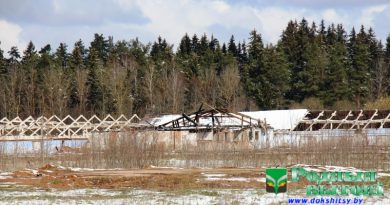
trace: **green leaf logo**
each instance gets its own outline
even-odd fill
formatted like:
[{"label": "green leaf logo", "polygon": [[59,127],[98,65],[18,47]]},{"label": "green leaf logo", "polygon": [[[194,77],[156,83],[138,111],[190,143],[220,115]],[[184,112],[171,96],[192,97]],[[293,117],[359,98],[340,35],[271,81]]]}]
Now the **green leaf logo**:
[{"label": "green leaf logo", "polygon": [[267,169],[266,170],[266,191],[270,193],[277,193],[275,194],[281,193],[285,193],[287,190],[287,169],[285,168],[269,168]]}]

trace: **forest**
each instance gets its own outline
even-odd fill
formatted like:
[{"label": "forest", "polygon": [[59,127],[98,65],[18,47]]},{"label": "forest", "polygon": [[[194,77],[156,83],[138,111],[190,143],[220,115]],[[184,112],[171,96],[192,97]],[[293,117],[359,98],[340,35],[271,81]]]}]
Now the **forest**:
[{"label": "forest", "polygon": [[121,114],[147,116],[170,113],[194,112],[202,103],[232,111],[301,108],[320,109],[390,109],[390,56],[390,35],[383,44],[375,35],[374,30],[363,26],[346,31],[343,25],[325,25],[324,20],[317,24],[304,19],[289,22],[275,45],[263,43],[261,34],[255,30],[249,32],[248,39],[237,41],[233,34],[228,42],[220,42],[216,36],[204,34],[184,35],[176,47],[160,36],[155,42],[144,43],[136,39],[114,41],[112,36],[105,37],[101,34],[95,34],[92,43],[86,44],[81,39],[74,43],[71,49],[63,42],[55,49],[49,44],[40,49],[35,48],[34,43],[30,41],[26,48],[13,47],[8,51],[0,50],[0,118],[49,116],[54,115],[62,117],[68,115],[103,116],[109,114],[116,116]]}]

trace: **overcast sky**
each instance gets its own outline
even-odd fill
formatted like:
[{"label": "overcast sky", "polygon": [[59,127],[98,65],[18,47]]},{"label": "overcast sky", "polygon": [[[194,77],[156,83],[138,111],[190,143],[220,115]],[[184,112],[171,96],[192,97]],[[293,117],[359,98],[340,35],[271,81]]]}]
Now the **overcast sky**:
[{"label": "overcast sky", "polygon": [[343,23],[348,31],[354,26],[358,28],[362,24],[367,27],[373,27],[379,39],[384,41],[390,32],[390,2],[386,0],[250,0],[150,0],[14,0],[0,0],[0,47],[7,52],[11,46],[18,46],[20,51],[24,51],[28,41],[32,40],[36,46],[38,50],[47,43],[51,44],[53,49],[57,48],[60,42],[65,42],[71,50],[75,41],[82,39],[87,47],[92,39],[94,33],[101,33],[107,36],[113,36],[115,40],[129,40],[138,37],[143,42],[153,41],[160,35],[167,39],[169,43],[177,45],[181,38],[186,32],[190,34],[214,34],[220,41],[226,42],[233,33],[238,41],[247,40],[250,30],[255,29],[261,32],[265,43],[275,43],[279,38],[288,21],[292,19],[301,20],[304,16],[307,20],[319,23],[323,18],[327,24],[334,23]]}]

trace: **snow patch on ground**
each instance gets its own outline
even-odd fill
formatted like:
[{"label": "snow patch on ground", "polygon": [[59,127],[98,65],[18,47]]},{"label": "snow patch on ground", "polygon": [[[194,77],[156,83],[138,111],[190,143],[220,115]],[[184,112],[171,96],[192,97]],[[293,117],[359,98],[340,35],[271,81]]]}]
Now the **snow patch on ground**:
[{"label": "snow patch on ground", "polygon": [[175,167],[161,166],[157,166],[151,165],[150,168],[166,169],[183,169],[185,168]]},{"label": "snow patch on ground", "polygon": [[256,181],[260,182],[264,182],[265,183],[266,182],[266,178],[257,178]]},{"label": "snow patch on ground", "polygon": [[378,173],[378,177],[390,177],[390,173]]},{"label": "snow patch on ground", "polygon": [[69,169],[72,171],[78,172],[85,171],[100,171],[103,169],[98,169],[84,168],[76,168],[70,167]]},{"label": "snow patch on ground", "polygon": [[[210,168],[226,166],[226,161],[222,160],[209,160],[205,161],[201,160],[185,160],[181,159],[171,158],[171,159],[164,161],[165,166],[172,167],[181,167],[200,168]],[[245,167],[241,167],[239,168],[243,168]]]},{"label": "snow patch on ground", "polygon": [[207,181],[233,181],[248,182],[250,181],[250,179],[241,177],[237,177],[225,178],[215,178],[212,177],[204,179]]},{"label": "snow patch on ground", "polygon": [[[277,195],[270,193],[265,193],[263,189],[215,189],[191,190],[187,193],[166,192],[146,190],[136,190],[132,189],[124,190],[85,189],[84,189],[79,190],[63,191],[50,190],[49,192],[43,191],[20,192],[20,191],[11,192],[7,191],[0,191],[0,204],[76,204],[109,204],[113,205],[120,204],[195,204],[199,205],[208,204],[287,204],[288,198],[311,198],[306,196],[304,192],[290,193],[281,193]],[[390,199],[388,195],[383,197],[363,197],[365,204],[390,204]],[[104,197],[100,199],[94,199],[95,196]],[[350,195],[348,198],[354,197]]]},{"label": "snow patch on ground", "polygon": [[38,175],[38,170],[31,170],[34,175]]},{"label": "snow patch on ground", "polygon": [[12,178],[12,176],[8,176],[12,174],[11,172],[3,172],[1,173],[0,174],[0,179],[7,179]]},{"label": "snow patch on ground", "polygon": [[[59,166],[55,166],[56,168],[64,170],[70,170],[75,172],[92,171],[101,171],[118,170],[124,170],[123,168],[119,168],[107,169],[96,169],[88,168],[72,167],[67,167]],[[45,170],[48,171],[50,170]]]},{"label": "snow patch on ground", "polygon": [[[226,174],[212,173],[201,173],[201,175],[205,177],[204,180],[209,181],[235,181],[244,182],[248,182],[252,179],[249,178],[241,177],[225,177],[227,176]],[[256,180],[255,178],[254,180]]]},{"label": "snow patch on ground", "polygon": [[[274,203],[278,204],[286,201],[288,196],[285,194],[266,194],[260,189],[248,189],[244,190],[240,189],[230,189],[216,190],[212,189],[198,190],[193,190],[189,193],[182,194],[180,193],[164,192],[145,190],[135,190],[131,189],[125,190],[84,189],[83,189],[78,190],[62,191],[50,190],[52,191],[38,191],[24,192],[16,191],[12,192],[8,191],[0,191],[0,204],[46,204],[109,204],[113,205],[118,204],[200,204],[198,205],[207,204],[269,204]],[[102,199],[93,199],[97,195],[104,198]]]},{"label": "snow patch on ground", "polygon": [[11,176],[0,176],[0,179],[6,179],[13,178]]},{"label": "snow patch on ground", "polygon": [[205,173],[201,173],[202,176],[203,174],[203,176],[208,178],[215,177],[223,177],[227,175],[225,174],[213,174]]},{"label": "snow patch on ground", "polygon": [[18,183],[15,182],[1,182],[0,185],[14,185]]}]

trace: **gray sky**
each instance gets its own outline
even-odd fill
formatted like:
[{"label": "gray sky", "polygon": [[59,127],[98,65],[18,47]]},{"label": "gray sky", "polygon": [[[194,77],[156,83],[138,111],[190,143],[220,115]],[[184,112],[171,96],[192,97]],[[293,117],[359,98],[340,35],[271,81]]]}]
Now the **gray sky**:
[{"label": "gray sky", "polygon": [[138,37],[143,42],[153,41],[160,35],[167,39],[169,43],[177,45],[181,38],[186,32],[191,35],[195,33],[213,35],[225,43],[233,33],[237,41],[247,40],[250,30],[255,29],[261,32],[265,43],[275,43],[279,38],[288,21],[292,19],[300,20],[304,16],[307,20],[319,23],[323,18],[327,24],[334,23],[342,23],[348,31],[354,26],[360,28],[361,23],[367,27],[373,27],[379,39],[384,40],[390,32],[387,25],[390,20],[390,1],[386,0],[250,0],[235,1],[231,0],[102,0],[14,0],[10,1],[0,0],[0,47],[7,52],[11,46],[18,46],[20,52],[24,50],[28,41],[32,40],[38,49],[48,43],[55,49],[61,42],[65,42],[71,50],[75,41],[82,39],[87,47],[92,39],[94,33],[101,33],[107,36],[111,35],[116,40],[129,40]]}]

